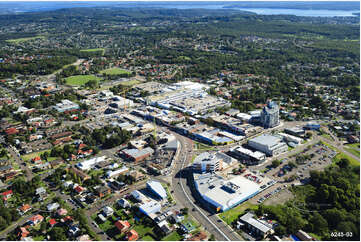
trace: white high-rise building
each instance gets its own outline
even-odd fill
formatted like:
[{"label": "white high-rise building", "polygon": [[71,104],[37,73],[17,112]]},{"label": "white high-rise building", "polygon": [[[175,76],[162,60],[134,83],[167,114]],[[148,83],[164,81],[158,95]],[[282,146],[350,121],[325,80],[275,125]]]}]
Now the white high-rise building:
[{"label": "white high-rise building", "polygon": [[264,107],[261,113],[260,120],[264,128],[271,128],[275,127],[279,125],[279,109],[278,105],[274,102],[272,101],[268,101],[267,104],[268,105]]}]

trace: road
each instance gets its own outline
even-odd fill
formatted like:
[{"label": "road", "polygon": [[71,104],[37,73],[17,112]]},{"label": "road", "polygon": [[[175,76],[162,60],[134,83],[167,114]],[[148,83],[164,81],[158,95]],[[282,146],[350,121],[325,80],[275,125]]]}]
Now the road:
[{"label": "road", "polygon": [[8,149],[7,149],[16,162],[18,163],[21,170],[25,171],[26,180],[29,181],[34,177],[34,176],[31,170],[25,165],[24,166],[24,161],[19,157],[17,152],[15,151],[13,147],[8,147]]},{"label": "road", "polygon": [[215,236],[216,240],[229,241],[236,241],[243,240],[234,230],[227,225],[221,222],[218,222],[219,218],[213,213],[211,213],[202,207],[197,204],[199,204],[193,196],[192,192],[187,184],[187,177],[188,173],[186,167],[189,163],[192,157],[193,153],[193,145],[191,140],[175,133],[174,134],[181,143],[181,154],[179,158],[176,162],[175,169],[172,175],[172,181],[171,185],[174,192],[174,196],[178,204],[182,205],[181,206],[189,208],[189,214],[195,218],[206,230]]},{"label": "road", "polygon": [[13,231],[16,227],[23,224],[31,217],[35,215],[35,213],[21,218],[17,221],[18,222],[13,223],[7,227],[7,228],[0,232],[0,239],[6,239],[7,235]]}]

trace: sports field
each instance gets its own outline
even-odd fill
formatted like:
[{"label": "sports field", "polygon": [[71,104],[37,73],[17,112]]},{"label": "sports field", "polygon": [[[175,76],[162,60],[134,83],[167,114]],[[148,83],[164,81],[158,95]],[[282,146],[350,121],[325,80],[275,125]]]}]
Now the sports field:
[{"label": "sports field", "polygon": [[79,51],[82,52],[100,52],[101,51],[103,55],[105,50],[106,49],[100,48],[96,48],[94,49],[84,49]]},{"label": "sports field", "polygon": [[118,68],[109,68],[111,69],[107,69],[99,72],[102,74],[113,75],[129,74],[132,74],[130,73],[132,72]]},{"label": "sports field", "polygon": [[75,76],[71,76],[65,79],[66,83],[66,84],[74,86],[79,86],[83,85],[89,81],[92,80],[97,80],[97,81],[101,80],[101,79],[93,75],[77,75]]}]

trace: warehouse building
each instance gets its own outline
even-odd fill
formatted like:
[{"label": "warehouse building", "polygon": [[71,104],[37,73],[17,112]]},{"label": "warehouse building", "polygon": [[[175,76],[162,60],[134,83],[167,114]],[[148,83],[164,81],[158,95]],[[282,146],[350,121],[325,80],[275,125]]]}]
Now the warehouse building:
[{"label": "warehouse building", "polygon": [[234,207],[251,198],[260,192],[260,188],[258,184],[241,176],[237,176],[229,180],[227,180],[220,176],[216,174],[212,173],[200,174],[194,173],[194,183],[197,190],[205,202],[209,204],[212,207],[218,212],[222,211],[222,212]]},{"label": "warehouse building", "polygon": [[160,182],[152,180],[153,181],[148,181],[146,184],[148,189],[159,198],[162,200],[163,199],[167,198],[167,193],[166,191]]},{"label": "warehouse building", "polygon": [[106,158],[106,156],[100,156],[102,157],[97,157],[90,159],[86,160],[82,162],[77,163],[76,166],[77,168],[84,171],[84,170],[88,170],[95,167],[98,163],[104,162]]},{"label": "warehouse building", "polygon": [[128,159],[135,162],[139,162],[142,161],[148,157],[155,152],[154,151],[152,148],[148,147],[141,150],[137,149],[126,149],[122,151],[123,155]]},{"label": "warehouse building", "polygon": [[65,112],[74,111],[79,109],[79,105],[66,99],[64,100],[62,100],[61,103],[59,103],[52,107],[55,109],[55,110],[61,113]]},{"label": "warehouse building", "polygon": [[266,134],[263,134],[259,136],[249,140],[248,143],[249,146],[270,156],[274,156],[287,151],[289,149],[288,148],[287,144],[283,142],[281,138],[274,136]]}]

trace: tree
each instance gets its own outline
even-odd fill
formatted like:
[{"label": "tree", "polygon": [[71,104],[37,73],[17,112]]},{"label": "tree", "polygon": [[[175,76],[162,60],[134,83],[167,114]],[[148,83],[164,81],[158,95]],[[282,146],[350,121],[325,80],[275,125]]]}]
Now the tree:
[{"label": "tree", "polygon": [[278,236],[282,236],[286,234],[287,232],[286,227],[282,226],[284,225],[279,225],[275,228],[275,232]]},{"label": "tree", "polygon": [[188,214],[188,210],[190,210],[186,207],[184,208],[182,208],[181,211],[184,215],[187,215]]},{"label": "tree", "polygon": [[44,233],[45,231],[46,233],[47,224],[44,220],[41,224],[40,231]]},{"label": "tree", "polygon": [[6,228],[7,227],[7,223],[5,219],[1,216],[0,217],[0,230],[2,230]]},{"label": "tree", "polygon": [[311,227],[311,231],[315,232],[317,234],[322,234],[327,232],[328,230],[328,224],[326,220],[317,212],[314,212],[313,215],[309,220],[309,224],[312,228]]},{"label": "tree", "polygon": [[276,159],[272,161],[272,167],[276,168],[277,167],[280,165],[280,161],[277,159]]},{"label": "tree", "polygon": [[64,229],[63,229],[60,227],[56,227],[52,228],[52,229],[49,234],[50,235],[50,239],[54,241],[63,241],[67,240],[67,237],[65,233]]},{"label": "tree", "polygon": [[214,234],[211,234],[209,238],[209,241],[215,241],[215,237]]},{"label": "tree", "polygon": [[346,158],[342,158],[338,163],[337,161],[337,165],[341,168],[348,168],[350,165],[350,161]]}]

